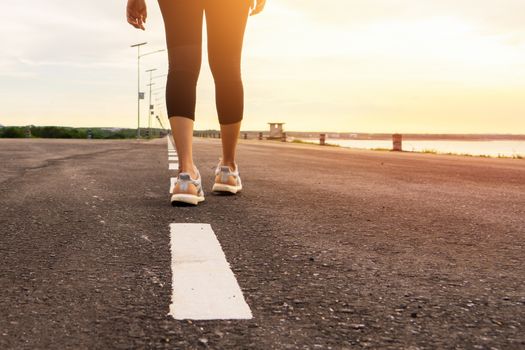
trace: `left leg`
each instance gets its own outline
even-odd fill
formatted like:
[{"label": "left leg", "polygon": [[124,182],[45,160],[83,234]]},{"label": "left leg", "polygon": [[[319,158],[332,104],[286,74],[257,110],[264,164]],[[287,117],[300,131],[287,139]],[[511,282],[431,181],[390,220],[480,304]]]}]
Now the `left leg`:
[{"label": "left leg", "polygon": [[179,159],[179,171],[170,202],[180,202],[196,204],[204,200],[200,176],[197,169],[193,164],[192,151],[192,143],[196,96],[196,87],[201,65],[202,27],[204,6],[201,0],[159,0],[160,8],[164,19],[168,51],[169,65],[166,93],[166,100],[170,123]]}]

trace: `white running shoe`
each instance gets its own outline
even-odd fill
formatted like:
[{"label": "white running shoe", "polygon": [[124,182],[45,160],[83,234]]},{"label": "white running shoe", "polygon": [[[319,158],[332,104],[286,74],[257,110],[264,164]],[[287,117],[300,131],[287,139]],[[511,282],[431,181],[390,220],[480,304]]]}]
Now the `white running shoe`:
[{"label": "white running shoe", "polygon": [[215,171],[215,182],[213,186],[212,190],[216,192],[229,193],[235,194],[242,190],[242,184],[237,164],[235,164],[235,170],[232,171],[229,166],[224,166],[219,163]]},{"label": "white running shoe", "polygon": [[201,182],[201,178],[200,174],[197,169],[197,179],[192,179],[189,173],[179,173],[175,182],[171,198],[171,204],[180,203],[185,203],[195,205],[205,200]]}]

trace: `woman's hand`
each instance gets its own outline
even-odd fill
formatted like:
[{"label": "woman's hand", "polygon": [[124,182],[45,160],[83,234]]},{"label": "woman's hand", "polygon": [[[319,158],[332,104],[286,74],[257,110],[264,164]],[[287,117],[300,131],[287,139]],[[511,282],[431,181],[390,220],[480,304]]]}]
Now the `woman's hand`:
[{"label": "woman's hand", "polygon": [[266,0],[250,0],[250,10],[251,8],[250,17],[259,13],[264,9],[266,2]]},{"label": "woman's hand", "polygon": [[135,27],[135,28],[145,30],[144,24],[146,23],[147,13],[147,9],[146,5],[145,0],[128,0],[127,7],[127,19],[128,23]]}]

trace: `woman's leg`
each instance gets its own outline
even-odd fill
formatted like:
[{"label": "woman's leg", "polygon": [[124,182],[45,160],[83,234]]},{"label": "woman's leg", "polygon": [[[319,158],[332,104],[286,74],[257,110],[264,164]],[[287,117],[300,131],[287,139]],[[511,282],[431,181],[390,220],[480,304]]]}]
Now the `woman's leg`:
[{"label": "woman's leg", "polygon": [[222,154],[221,165],[229,166],[232,170],[236,170],[235,160],[237,141],[239,137],[241,126],[241,121],[231,124],[221,124],[220,128],[221,128]]},{"label": "woman's leg", "polygon": [[227,1],[205,0],[205,6],[208,40],[208,56],[215,83],[217,113],[221,127],[221,135],[223,151],[222,163],[229,166],[235,171],[235,152],[243,116],[244,96],[241,74],[241,59],[243,39],[249,11],[250,2],[245,0],[231,0]]},{"label": "woman's leg", "polygon": [[194,120],[184,117],[173,116],[169,119],[177,153],[179,160],[179,171],[182,173],[189,173],[191,177],[195,179],[197,177],[196,168],[193,162],[192,153],[193,130]]},{"label": "woman's leg", "polygon": [[160,8],[164,19],[169,62],[169,68],[166,91],[166,102],[172,131],[179,159],[179,172],[188,172],[193,179],[197,174],[193,163],[192,152],[193,126],[194,122],[196,98],[196,87],[201,65],[203,6],[202,1],[196,0],[192,1],[184,0],[159,0]]}]

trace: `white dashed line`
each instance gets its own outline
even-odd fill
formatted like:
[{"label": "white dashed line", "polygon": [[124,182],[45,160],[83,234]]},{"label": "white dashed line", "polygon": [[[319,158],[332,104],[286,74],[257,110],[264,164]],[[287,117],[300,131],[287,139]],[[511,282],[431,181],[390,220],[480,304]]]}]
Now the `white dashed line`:
[{"label": "white dashed line", "polygon": [[169,314],[176,319],[210,320],[215,319],[249,319],[253,317],[235,277],[226,259],[219,242],[209,224],[173,223],[170,227],[171,252],[172,260],[171,266],[172,270],[172,301]]},{"label": "white dashed line", "polygon": [[172,137],[171,135],[168,135],[167,140],[168,146],[168,150],[173,150],[175,148],[173,144]]},{"label": "white dashed line", "polygon": [[175,186],[175,185],[177,178],[175,177],[171,177],[170,180],[170,187],[169,191],[170,195],[172,193]]},{"label": "white dashed line", "polygon": [[[179,165],[178,164],[178,159],[177,152],[175,151],[171,136],[167,136],[168,148],[168,166],[169,170],[178,170]],[[170,194],[171,192],[172,186],[170,186]]]},{"label": "white dashed line", "polygon": [[[178,157],[172,141],[172,138],[169,134],[167,138],[168,146],[168,164],[169,170],[178,170]],[[177,177],[171,177],[170,180],[170,184],[169,193],[171,194],[173,191]]]},{"label": "white dashed line", "polygon": [[[170,307],[170,315],[176,319],[210,320],[215,319],[252,319],[251,311],[245,300],[237,281],[226,259],[219,242],[209,224],[198,224],[186,223],[182,224],[172,223],[170,227],[170,233],[172,261],[172,303]],[[168,158],[170,170],[178,170],[178,157],[173,144],[169,135],[168,140]],[[170,177],[170,193],[172,193],[177,177]]]}]

